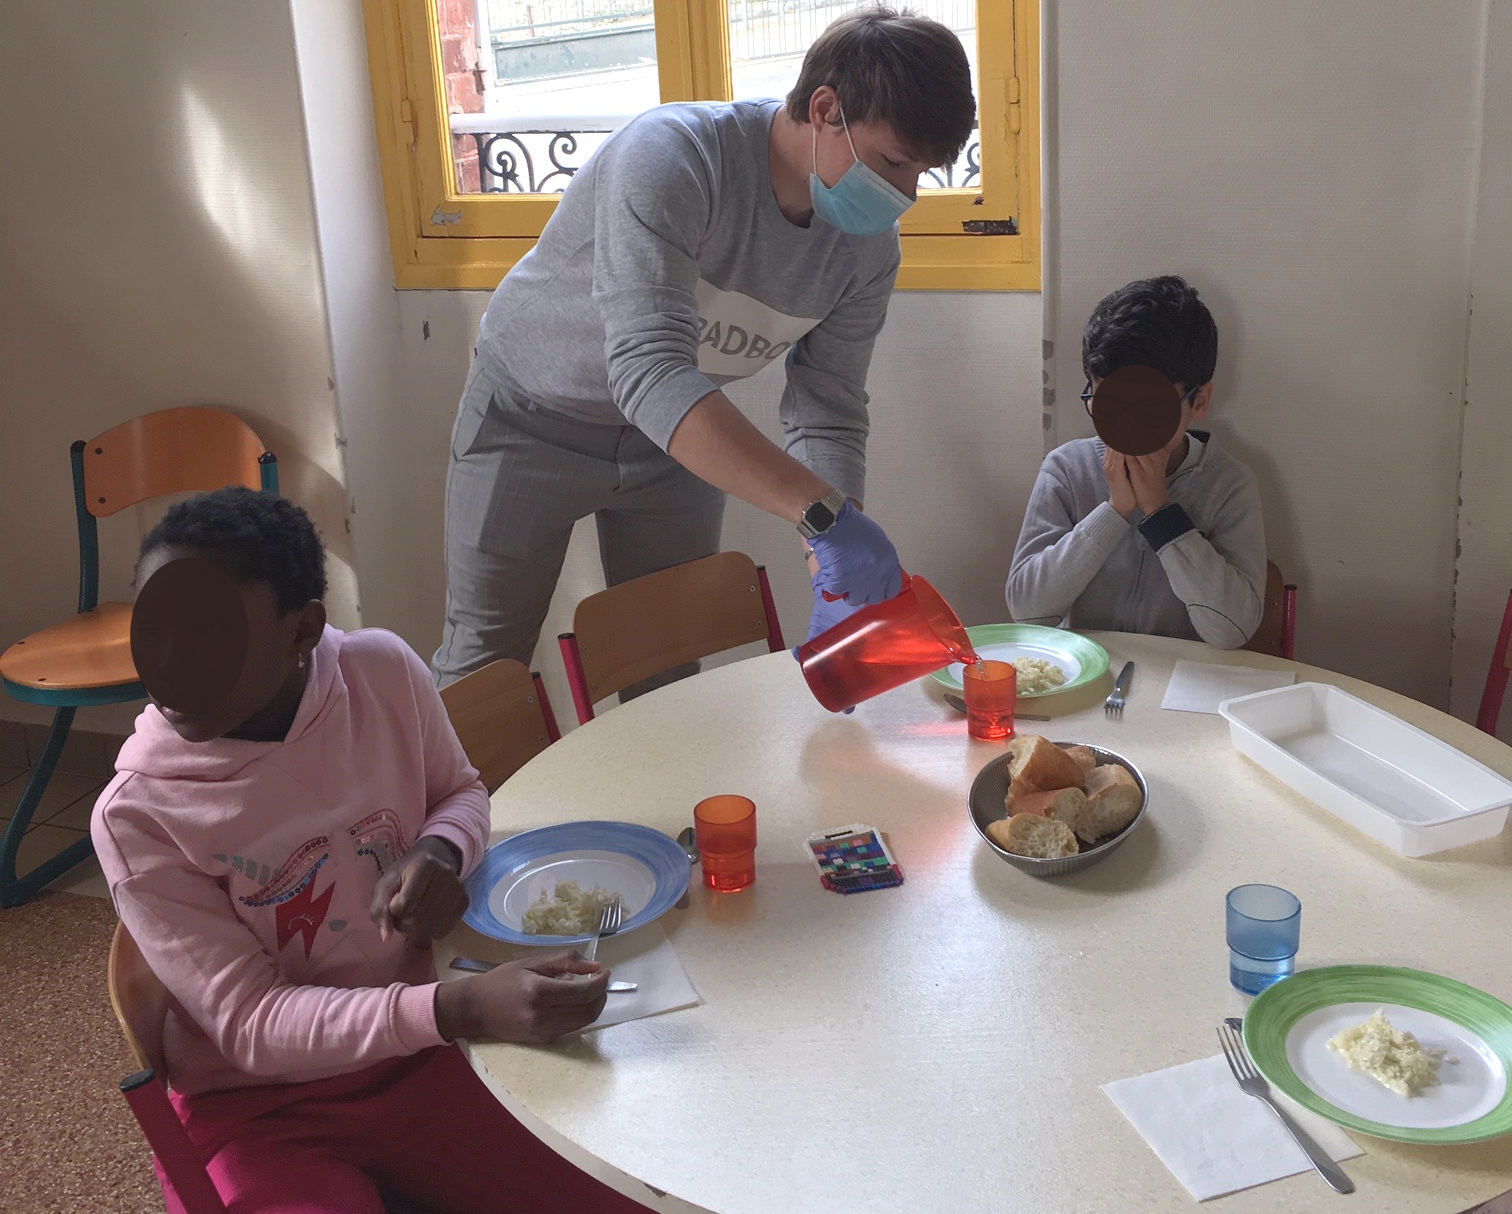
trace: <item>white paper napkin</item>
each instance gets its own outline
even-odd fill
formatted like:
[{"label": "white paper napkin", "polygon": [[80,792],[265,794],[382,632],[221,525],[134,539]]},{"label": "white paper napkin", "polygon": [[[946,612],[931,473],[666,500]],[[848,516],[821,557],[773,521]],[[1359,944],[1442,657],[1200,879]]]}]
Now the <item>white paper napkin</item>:
[{"label": "white paper napkin", "polygon": [[1296,680],[1295,672],[1272,671],[1249,667],[1178,660],[1165,692],[1161,708],[1179,711],[1217,714],[1220,703],[1226,699],[1293,684]]},{"label": "white paper napkin", "polygon": [[612,980],[637,982],[639,990],[628,993],[610,994],[601,1016],[582,1032],[699,1004],[700,999],[660,925],[653,923],[628,934],[611,936],[601,940],[596,959],[612,971]]},{"label": "white paper napkin", "polygon": [[[1312,1169],[1309,1160],[1268,1108],[1240,1090],[1222,1054],[1137,1077],[1111,1082],[1102,1088],[1181,1183],[1199,1202]],[[1272,1095],[1336,1162],[1357,1156],[1364,1152],[1338,1127],[1299,1107],[1273,1090]]]}]

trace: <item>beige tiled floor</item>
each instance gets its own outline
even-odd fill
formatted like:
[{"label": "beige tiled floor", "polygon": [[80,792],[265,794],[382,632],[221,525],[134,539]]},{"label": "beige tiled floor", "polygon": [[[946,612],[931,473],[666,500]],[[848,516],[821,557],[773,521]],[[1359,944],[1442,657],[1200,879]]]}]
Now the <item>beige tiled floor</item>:
[{"label": "beige tiled floor", "polygon": [[[102,778],[57,771],[52,778],[18,851],[17,872],[23,874],[87,834],[90,815],[97,795],[108,781]],[[97,861],[91,857],[57,879],[47,888],[57,891],[108,898],[108,890]],[[26,770],[13,767],[0,767],[0,830],[4,826],[19,800],[29,774]]]}]

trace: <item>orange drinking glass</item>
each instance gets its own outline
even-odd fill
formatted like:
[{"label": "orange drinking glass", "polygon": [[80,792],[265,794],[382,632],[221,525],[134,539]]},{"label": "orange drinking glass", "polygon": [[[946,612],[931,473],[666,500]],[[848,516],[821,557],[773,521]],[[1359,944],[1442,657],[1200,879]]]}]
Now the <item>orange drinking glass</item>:
[{"label": "orange drinking glass", "polygon": [[744,796],[715,795],[701,801],[694,807],[695,837],[700,854],[704,884],[712,889],[729,892],[744,889],[755,880],[755,851],[757,840],[754,802]]},{"label": "orange drinking glass", "polygon": [[1004,740],[1014,736],[1013,720],[1016,704],[1016,667],[1011,663],[993,660],[983,660],[965,666],[962,677],[967,709],[968,736],[983,740]]},{"label": "orange drinking glass", "polygon": [[977,659],[963,625],[942,597],[924,578],[904,576],[902,591],[892,599],[863,608],[799,648],[798,655],[806,681],[818,702],[832,712],[841,712],[869,698],[923,676],[954,661],[973,662]]}]

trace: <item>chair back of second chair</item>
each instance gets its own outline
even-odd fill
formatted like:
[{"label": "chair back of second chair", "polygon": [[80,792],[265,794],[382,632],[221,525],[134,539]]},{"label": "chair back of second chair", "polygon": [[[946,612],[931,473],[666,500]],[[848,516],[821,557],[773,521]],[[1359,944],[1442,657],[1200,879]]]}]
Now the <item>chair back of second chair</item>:
[{"label": "chair back of second chair", "polygon": [[1495,737],[1509,677],[1512,673],[1512,594],[1509,594],[1489,668],[1477,717],[1477,728]]},{"label": "chair back of second chair", "polygon": [[746,643],[765,640],[771,653],[786,648],[765,571],[742,552],[722,552],[619,584],[581,600],[575,612],[573,632],[559,637],[579,719],[585,723],[593,718],[592,704],[658,673]]},{"label": "chair back of second chair", "polygon": [[1287,584],[1278,566],[1272,561],[1267,561],[1267,576],[1264,594],[1264,609],[1261,623],[1252,637],[1242,648],[1248,651],[1267,654],[1290,660],[1293,656],[1297,589],[1295,585]]},{"label": "chair back of second chair", "polygon": [[518,661],[502,658],[449,684],[440,692],[453,728],[490,795],[521,767],[560,737],[556,721],[540,677]]}]

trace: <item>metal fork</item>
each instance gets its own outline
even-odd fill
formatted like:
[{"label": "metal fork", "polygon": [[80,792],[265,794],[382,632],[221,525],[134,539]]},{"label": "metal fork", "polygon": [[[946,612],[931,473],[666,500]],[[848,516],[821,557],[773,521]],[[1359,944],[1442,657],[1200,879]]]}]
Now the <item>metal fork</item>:
[{"label": "metal fork", "polygon": [[1356,1187],[1343,1171],[1271,1097],[1268,1083],[1257,1071],[1244,1046],[1239,1030],[1243,1023],[1235,1018],[1227,1018],[1217,1031],[1222,1049],[1230,1069],[1243,1092],[1260,1100],[1272,1110],[1326,1182],[1338,1193],[1351,1193]]},{"label": "metal fork", "polygon": [[602,908],[597,929],[585,953],[585,960],[594,962],[600,939],[606,935],[614,935],[618,930],[622,921],[623,908],[620,899],[616,897]]},{"label": "metal fork", "polygon": [[1124,665],[1117,678],[1112,692],[1107,698],[1104,706],[1105,714],[1110,717],[1121,717],[1125,704],[1124,693],[1131,677],[1134,665],[1133,661],[1129,661]]}]

